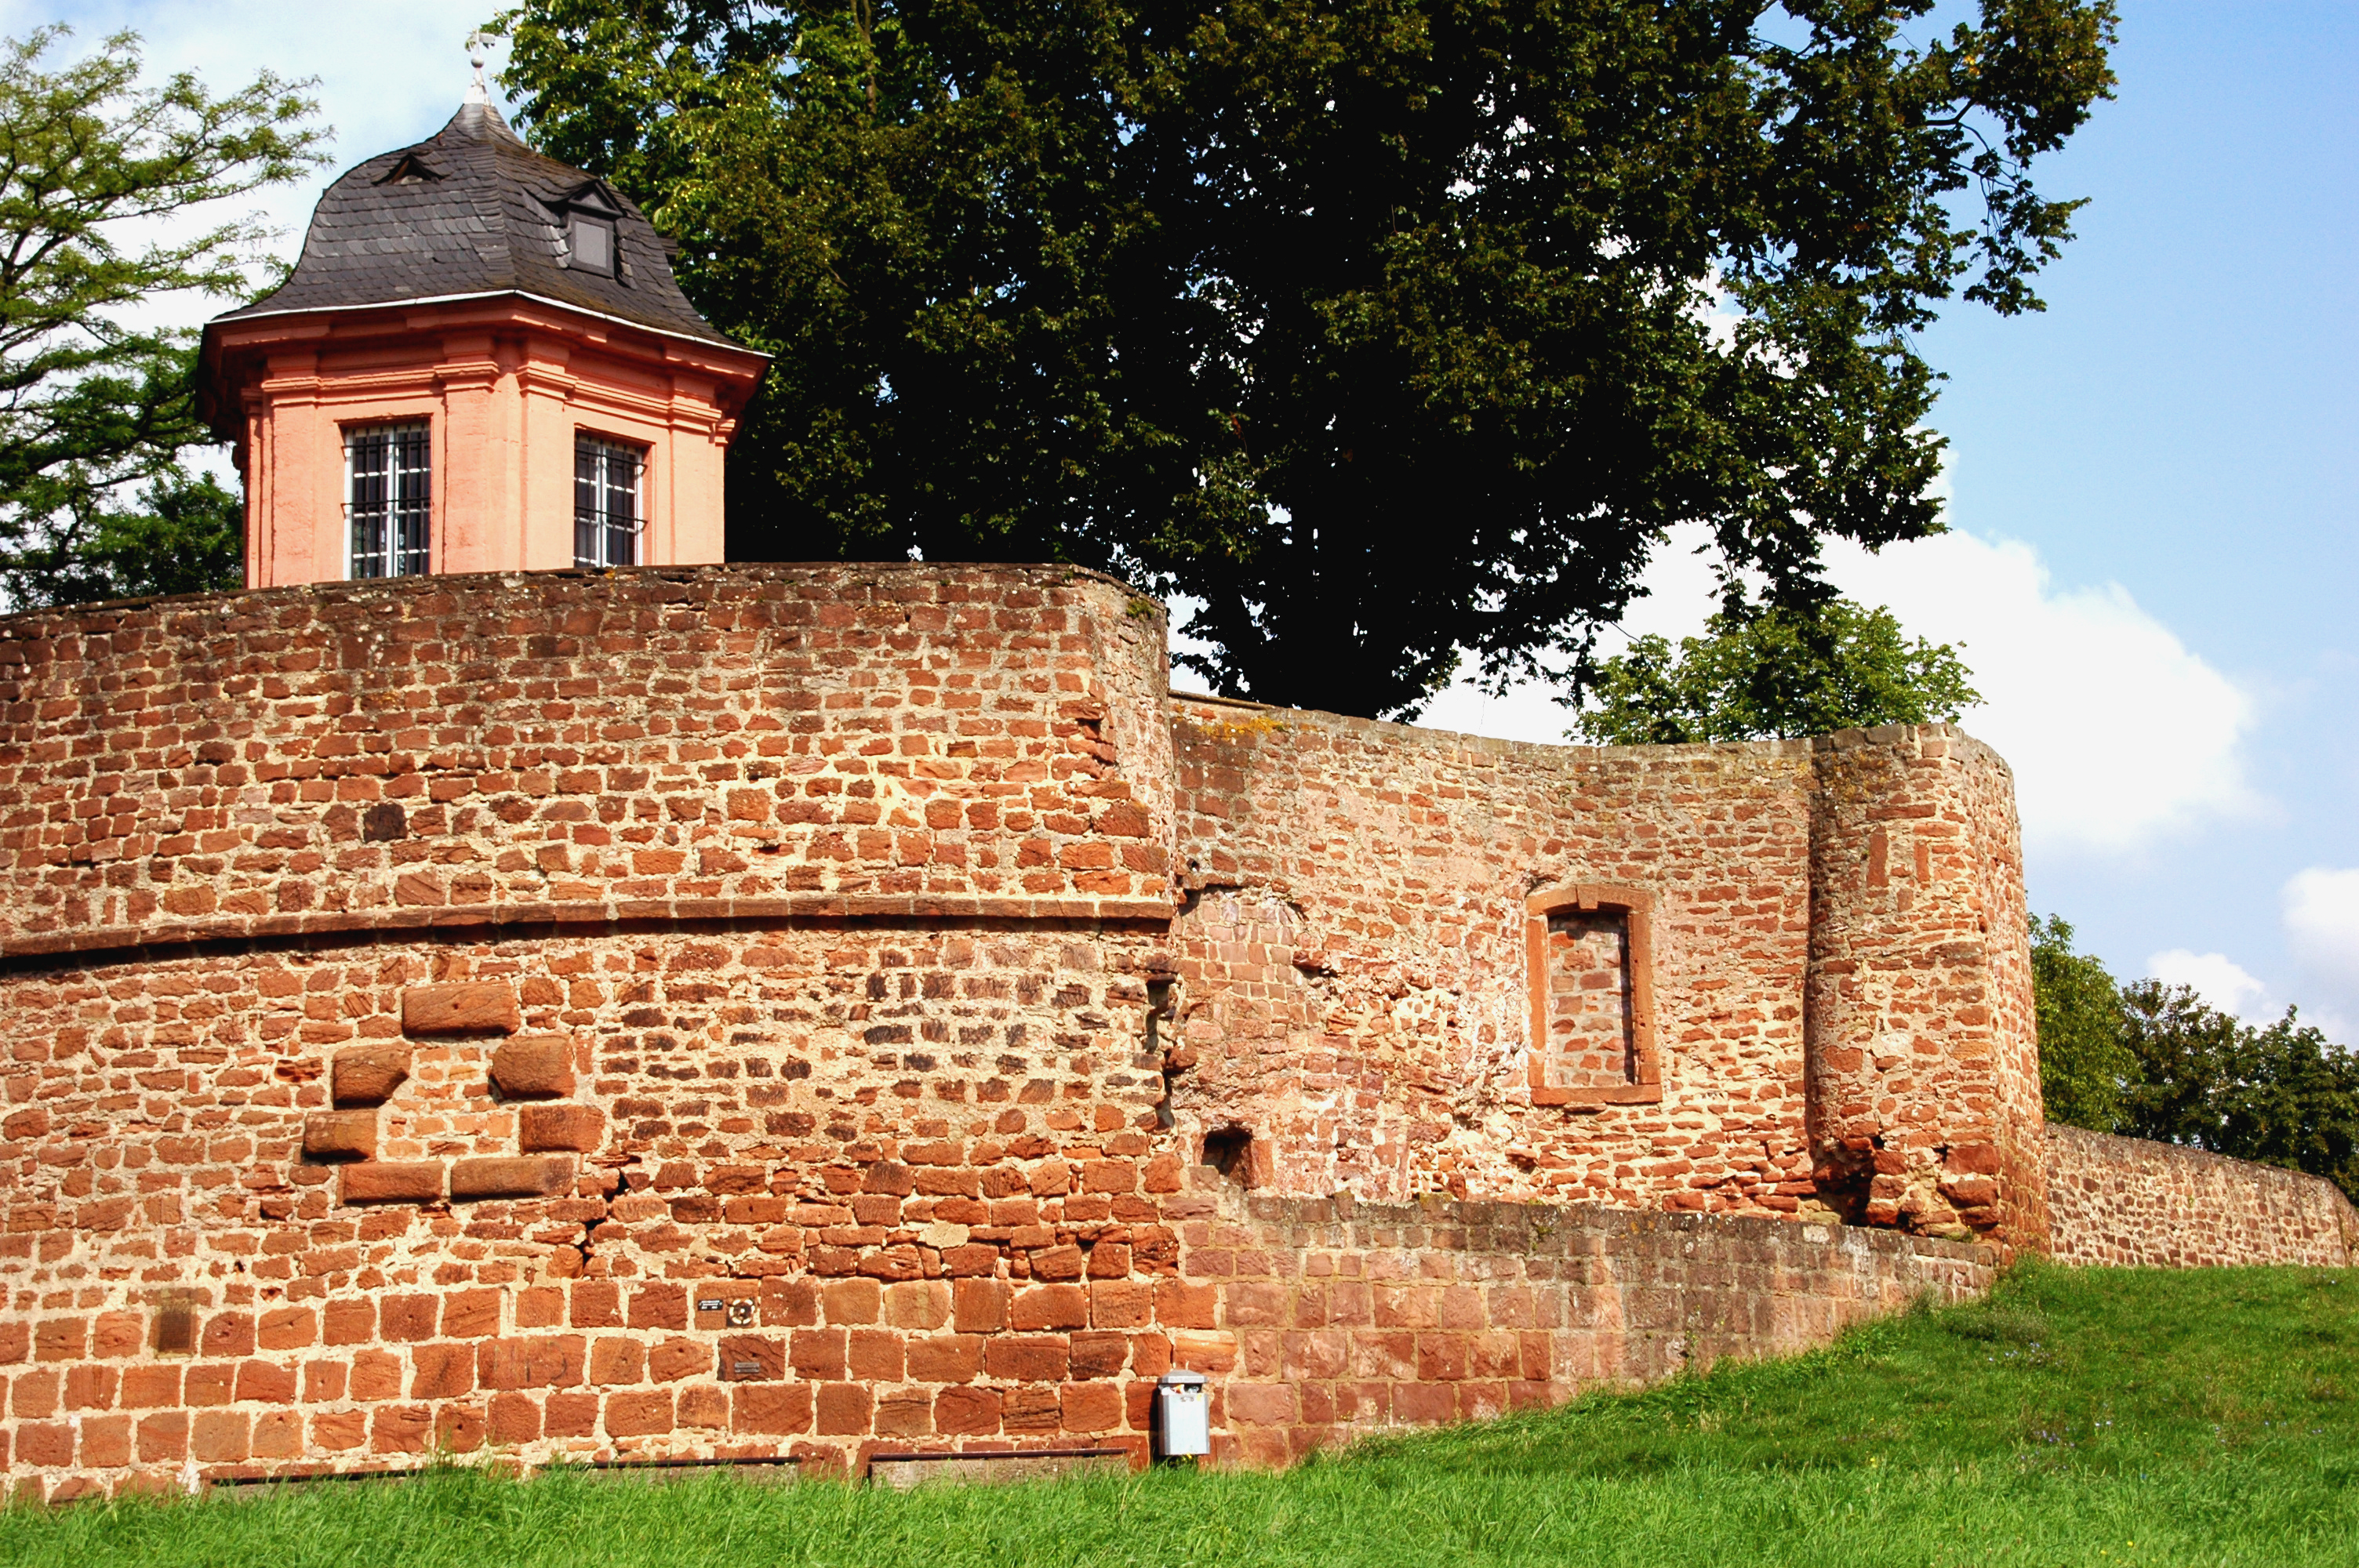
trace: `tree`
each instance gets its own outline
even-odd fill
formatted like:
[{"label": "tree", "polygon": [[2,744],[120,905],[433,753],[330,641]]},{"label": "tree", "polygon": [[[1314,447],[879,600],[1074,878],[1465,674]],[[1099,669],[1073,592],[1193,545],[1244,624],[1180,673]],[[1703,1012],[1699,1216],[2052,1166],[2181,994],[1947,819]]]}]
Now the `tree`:
[{"label": "tree", "polygon": [[1709,524],[1732,587],[1755,570],[1788,609],[1821,602],[1821,537],[1883,544],[1935,531],[1934,375],[1912,337],[1957,292],[2006,313],[2038,308],[2029,278],[2069,236],[2073,203],[2042,197],[2028,172],[2111,89],[2112,0],[1984,0],[1979,20],[1919,44],[1904,35],[1928,0],[1019,0],[984,8],[929,0],[530,0],[506,16],[522,122],[545,150],[614,178],[680,243],[683,286],[713,321],[778,360],[732,452],[732,555],[1051,558],[1111,568],[1198,604],[1185,630],[1212,647],[1180,658],[1224,692],[1363,714],[1412,715],[1469,654],[1488,680],[1584,675],[1596,626],[1617,620],[1666,528]]},{"label": "tree", "polygon": [[2249,1026],[2204,1004],[2192,989],[2147,979],[2123,988],[2125,1043],[2136,1069],[2121,1093],[2122,1115],[2115,1130],[2130,1136],[2202,1147],[2219,1153],[2326,1176],[2359,1200],[2359,1058],[2329,1042],[2316,1027],[2299,1024],[2295,1008],[2265,1029]]},{"label": "tree", "polygon": [[176,461],[188,447],[212,440],[193,412],[194,335],[139,321],[176,292],[245,297],[266,228],[256,219],[213,221],[195,209],[296,178],[318,162],[323,130],[300,124],[317,107],[294,85],[266,72],[231,96],[213,99],[187,73],[143,89],[136,36],[114,34],[92,56],[55,71],[43,62],[68,28],[52,26],[0,45],[0,596],[23,605],[145,592],[236,586],[237,533],[227,492]]},{"label": "tree", "polygon": [[1890,611],[1836,599],[1806,610],[1777,605],[1738,612],[1724,610],[1708,621],[1705,636],[1683,638],[1676,650],[1660,635],[1635,638],[1625,654],[1600,663],[1592,689],[1596,703],[1577,718],[1578,731],[1594,742],[1615,744],[1658,744],[1796,737],[1884,724],[1951,721],[1980,698],[1952,645],[1908,641]]},{"label": "tree", "polygon": [[2043,921],[2035,916],[2031,922],[2032,958],[2043,1107],[2049,1120],[2100,1131],[2114,1132],[2121,1122],[2123,1086],[2138,1078],[2139,1064],[2124,1043],[2128,1024],[2120,987],[2097,957],[2072,952],[2073,927],[2053,914]]}]

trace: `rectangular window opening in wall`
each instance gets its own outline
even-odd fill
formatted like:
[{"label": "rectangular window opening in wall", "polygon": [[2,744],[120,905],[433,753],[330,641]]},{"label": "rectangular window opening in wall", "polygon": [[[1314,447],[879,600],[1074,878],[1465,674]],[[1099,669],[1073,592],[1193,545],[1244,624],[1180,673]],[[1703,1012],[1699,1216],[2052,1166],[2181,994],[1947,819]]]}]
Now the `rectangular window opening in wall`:
[{"label": "rectangular window opening in wall", "polygon": [[430,468],[428,426],[423,422],[352,427],[345,431],[346,482],[349,552],[348,577],[357,579],[426,574],[429,570]]},{"label": "rectangular window opening in wall", "polygon": [[1578,1106],[1653,1102],[1661,1098],[1652,1003],[1651,895],[1640,889],[1581,884],[1542,892],[1527,900],[1526,915],[1529,1000],[1529,1083],[1534,1103]]},{"label": "rectangular window opening in wall", "polygon": [[575,565],[585,568],[640,565],[644,517],[641,503],[641,480],[646,466],[643,449],[582,432],[577,435],[575,473]]}]

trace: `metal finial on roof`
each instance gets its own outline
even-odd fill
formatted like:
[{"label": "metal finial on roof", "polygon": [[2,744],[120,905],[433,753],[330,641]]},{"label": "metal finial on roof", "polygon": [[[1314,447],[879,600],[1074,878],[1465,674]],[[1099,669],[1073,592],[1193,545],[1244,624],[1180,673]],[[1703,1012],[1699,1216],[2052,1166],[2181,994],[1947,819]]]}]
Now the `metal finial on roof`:
[{"label": "metal finial on roof", "polygon": [[464,98],[464,103],[488,104],[490,101],[484,76],[484,70],[491,37],[479,28],[469,33],[465,46],[473,71],[473,81]]}]

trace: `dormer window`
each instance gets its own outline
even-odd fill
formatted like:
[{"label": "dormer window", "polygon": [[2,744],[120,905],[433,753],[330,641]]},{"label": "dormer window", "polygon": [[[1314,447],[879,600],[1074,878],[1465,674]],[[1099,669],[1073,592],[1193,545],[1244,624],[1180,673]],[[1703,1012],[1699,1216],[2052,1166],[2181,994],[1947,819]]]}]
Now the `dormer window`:
[{"label": "dormer window", "polygon": [[613,276],[615,242],[614,226],[611,220],[602,219],[578,211],[571,214],[568,228],[568,265],[573,269],[592,272],[604,276]]},{"label": "dormer window", "polygon": [[560,221],[560,263],[570,269],[607,276],[618,276],[617,222],[623,214],[595,180],[555,199],[546,199]]}]

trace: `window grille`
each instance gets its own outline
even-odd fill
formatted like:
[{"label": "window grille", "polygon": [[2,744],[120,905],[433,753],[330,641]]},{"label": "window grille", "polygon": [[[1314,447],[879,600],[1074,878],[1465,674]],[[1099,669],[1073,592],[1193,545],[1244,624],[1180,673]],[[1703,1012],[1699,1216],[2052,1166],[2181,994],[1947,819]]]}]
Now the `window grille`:
[{"label": "window grille", "polygon": [[576,436],[575,511],[576,567],[603,568],[640,564],[639,544],[643,519],[639,491],[645,459],[640,449],[590,435]]},{"label": "window grille", "polygon": [[346,432],[350,578],[364,579],[424,574],[429,570],[430,462],[426,423],[359,427]]}]

